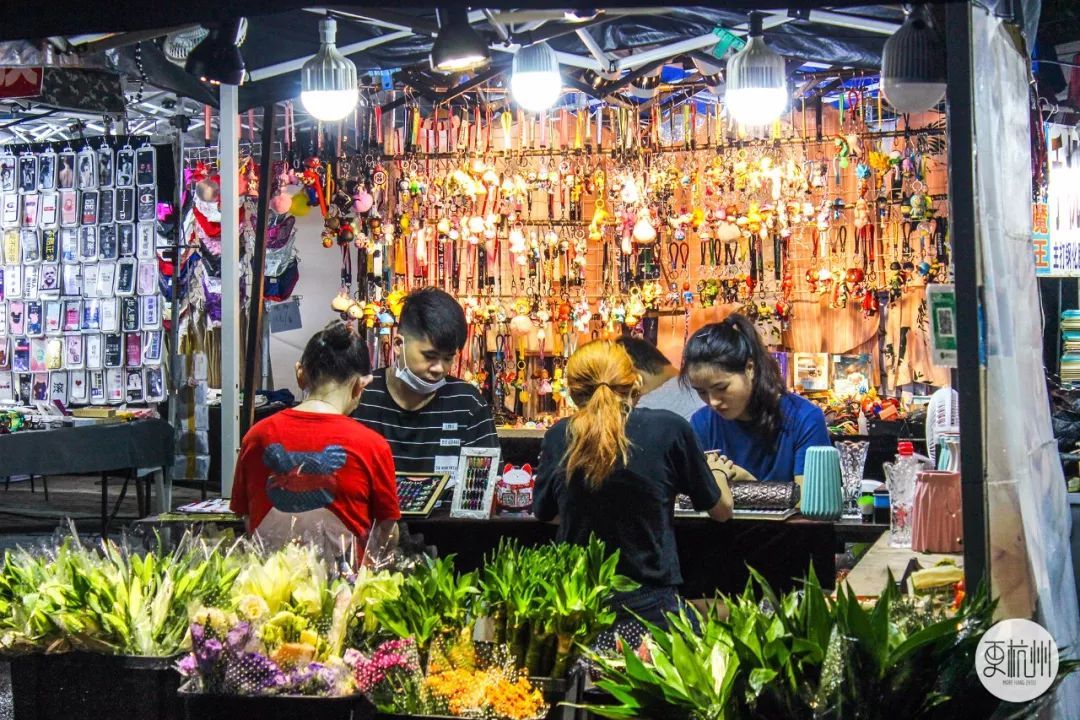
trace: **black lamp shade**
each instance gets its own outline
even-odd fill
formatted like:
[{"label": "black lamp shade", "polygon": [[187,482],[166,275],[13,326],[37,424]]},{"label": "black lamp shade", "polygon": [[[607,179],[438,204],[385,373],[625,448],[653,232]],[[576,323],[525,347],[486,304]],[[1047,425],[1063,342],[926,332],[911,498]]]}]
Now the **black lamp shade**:
[{"label": "black lamp shade", "polygon": [[219,84],[242,85],[246,74],[246,66],[238,45],[242,20],[236,19],[211,28],[206,38],[190,52],[185,64],[185,70],[204,81]]},{"label": "black lamp shade", "polygon": [[488,43],[480,33],[472,27],[467,18],[467,12],[464,6],[454,6],[453,8],[439,9],[440,31],[433,44],[430,58],[432,69],[441,72],[458,72],[474,69],[489,62],[490,58]]}]

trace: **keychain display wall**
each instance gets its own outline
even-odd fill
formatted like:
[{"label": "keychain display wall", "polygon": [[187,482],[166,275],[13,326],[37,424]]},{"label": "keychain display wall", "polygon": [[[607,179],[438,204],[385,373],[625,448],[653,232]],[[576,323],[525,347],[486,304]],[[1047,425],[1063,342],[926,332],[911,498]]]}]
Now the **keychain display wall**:
[{"label": "keychain display wall", "polygon": [[[754,319],[770,344],[791,350],[869,353],[882,362],[875,375],[894,375],[918,331],[925,284],[948,281],[950,270],[942,127],[935,117],[883,121],[870,98],[850,91],[808,125],[806,112],[793,112],[763,140],[746,137],[714,108],[687,104],[644,121],[636,111],[605,107],[531,116],[442,108],[424,118],[417,107],[406,111],[403,126],[386,138],[385,153],[340,159],[320,166],[328,180],[323,245],[342,249],[342,286],[332,309],[362,320],[371,331],[375,356],[386,363],[393,319],[407,290],[427,284],[442,287],[463,302],[471,333],[456,374],[482,387],[496,403],[530,416],[561,410],[561,363],[581,341],[631,331],[643,334],[676,356],[692,329],[738,310]],[[932,370],[917,356],[907,376],[931,379]],[[874,347],[881,327],[896,335]]]},{"label": "keychain display wall", "polygon": [[102,142],[80,147],[52,146],[37,150],[7,146],[0,151],[0,401],[24,403],[59,401],[66,405],[108,405],[161,402],[167,397],[166,374],[162,369],[164,299],[159,288],[156,169],[155,149],[134,137],[121,146]]}]

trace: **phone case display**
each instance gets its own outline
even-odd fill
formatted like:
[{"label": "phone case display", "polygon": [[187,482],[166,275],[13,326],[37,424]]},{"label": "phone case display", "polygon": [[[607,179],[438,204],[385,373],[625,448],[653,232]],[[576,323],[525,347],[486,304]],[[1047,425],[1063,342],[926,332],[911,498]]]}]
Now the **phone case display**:
[{"label": "phone case display", "polygon": [[486,519],[492,515],[495,489],[498,475],[498,466],[501,453],[500,448],[483,448],[465,447],[461,449],[451,510],[451,517]]},{"label": "phone case display", "polygon": [[396,484],[401,516],[414,517],[427,517],[430,513],[450,478],[448,474],[404,474],[398,473],[396,477]]},{"label": "phone case display", "polygon": [[163,302],[156,246],[156,158],[154,148],[147,144],[116,149],[104,144],[98,148],[51,147],[40,152],[0,150],[0,396],[25,403],[57,400],[67,405],[159,402],[168,396],[163,363]]}]

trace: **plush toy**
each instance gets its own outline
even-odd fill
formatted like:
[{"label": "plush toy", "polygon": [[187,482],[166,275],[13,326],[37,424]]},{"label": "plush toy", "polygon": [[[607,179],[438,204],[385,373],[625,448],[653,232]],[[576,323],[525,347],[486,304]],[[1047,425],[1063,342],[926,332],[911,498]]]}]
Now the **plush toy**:
[{"label": "plush toy", "polygon": [[502,475],[497,481],[495,490],[498,512],[517,513],[527,513],[532,509],[534,482],[533,469],[528,463],[519,468],[508,464],[504,467]]}]

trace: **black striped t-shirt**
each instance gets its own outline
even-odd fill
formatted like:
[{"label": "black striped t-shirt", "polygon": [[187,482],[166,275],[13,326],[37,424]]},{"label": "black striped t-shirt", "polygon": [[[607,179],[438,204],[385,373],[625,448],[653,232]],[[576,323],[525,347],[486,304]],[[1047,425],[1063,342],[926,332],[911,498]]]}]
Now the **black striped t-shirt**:
[{"label": "black striped t-shirt", "polygon": [[489,407],[473,385],[449,376],[430,402],[419,410],[409,411],[400,407],[389,394],[386,382],[387,367],[373,372],[373,380],[363,391],[360,404],[352,416],[384,437],[390,444],[397,473],[430,473],[435,471],[437,458],[441,466],[456,461],[462,446],[498,447],[499,443]]}]

